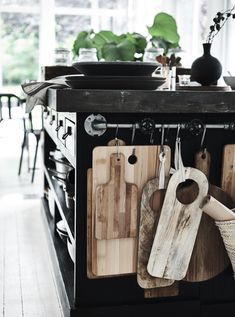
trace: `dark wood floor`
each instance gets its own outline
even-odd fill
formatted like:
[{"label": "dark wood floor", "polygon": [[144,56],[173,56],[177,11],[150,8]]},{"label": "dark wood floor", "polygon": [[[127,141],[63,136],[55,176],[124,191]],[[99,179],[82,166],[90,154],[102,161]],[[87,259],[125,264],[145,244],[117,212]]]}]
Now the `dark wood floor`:
[{"label": "dark wood floor", "polygon": [[[25,164],[22,175],[18,178],[17,171],[22,137],[21,130],[21,122],[16,119],[11,121],[5,120],[0,124],[0,317],[63,317],[58,296],[46,241],[41,217],[40,208],[41,183],[40,170],[36,171],[35,183],[32,185]],[[40,168],[40,161],[37,166]]]}]

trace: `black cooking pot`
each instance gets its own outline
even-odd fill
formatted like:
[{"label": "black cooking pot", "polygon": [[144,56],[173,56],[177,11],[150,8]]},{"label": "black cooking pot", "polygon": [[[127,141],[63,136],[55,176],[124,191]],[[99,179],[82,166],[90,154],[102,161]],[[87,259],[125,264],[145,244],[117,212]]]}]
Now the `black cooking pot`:
[{"label": "black cooking pot", "polygon": [[56,180],[63,184],[63,187],[64,191],[70,194],[70,196],[72,196],[74,195],[75,185],[75,170],[74,168],[65,173],[59,172],[55,170],[49,168],[48,170],[54,174],[56,174],[51,177]]},{"label": "black cooking pot", "polygon": [[61,173],[65,173],[72,169],[73,169],[73,167],[67,159],[65,158],[56,159],[56,158],[50,156],[49,159],[49,160],[54,162],[56,167],[56,170]]}]

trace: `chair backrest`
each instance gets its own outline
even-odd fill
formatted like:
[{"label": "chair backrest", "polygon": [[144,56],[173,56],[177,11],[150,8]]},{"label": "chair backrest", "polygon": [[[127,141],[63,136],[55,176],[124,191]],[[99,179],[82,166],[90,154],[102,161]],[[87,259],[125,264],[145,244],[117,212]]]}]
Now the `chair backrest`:
[{"label": "chair backrest", "polygon": [[42,130],[43,124],[43,115],[42,106],[38,106],[35,106],[33,110],[29,113],[25,113],[23,119],[24,129],[25,131],[34,133],[34,131],[38,130]]},{"label": "chair backrest", "polygon": [[26,99],[23,99],[14,94],[8,93],[0,93],[0,110],[2,116],[2,109],[5,105],[8,109],[8,114],[10,119],[12,118],[11,111],[12,107],[18,107],[25,103]]}]

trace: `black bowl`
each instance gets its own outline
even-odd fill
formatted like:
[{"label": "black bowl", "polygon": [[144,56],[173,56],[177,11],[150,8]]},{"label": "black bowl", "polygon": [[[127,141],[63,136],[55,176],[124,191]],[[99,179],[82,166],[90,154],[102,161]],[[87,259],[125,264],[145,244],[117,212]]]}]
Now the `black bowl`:
[{"label": "black bowl", "polygon": [[104,76],[102,75],[109,76],[151,76],[152,74],[158,66],[156,63],[124,61],[103,62],[99,61],[100,62],[78,62],[71,65],[81,73],[90,76]]}]

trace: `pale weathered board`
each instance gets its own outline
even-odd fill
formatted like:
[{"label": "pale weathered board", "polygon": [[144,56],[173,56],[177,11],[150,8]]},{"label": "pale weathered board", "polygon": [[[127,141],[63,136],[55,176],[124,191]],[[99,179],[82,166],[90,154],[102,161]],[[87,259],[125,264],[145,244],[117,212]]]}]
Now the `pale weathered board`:
[{"label": "pale weathered board", "polygon": [[[192,282],[195,282],[207,280],[216,276],[228,267],[229,261],[221,236],[218,229],[215,224],[213,219],[203,212],[195,243],[186,276],[185,276],[184,280]],[[210,171],[211,155],[205,148],[204,150],[198,151],[195,156],[195,167],[203,172],[208,178]],[[232,206],[232,199],[220,188],[214,185],[209,185],[209,193],[225,204],[230,207]],[[190,192],[186,192],[186,196],[190,197]],[[195,190],[195,186],[192,186],[191,191]]]},{"label": "pale weathered board", "polygon": [[235,144],[228,144],[224,146],[223,155],[222,171],[222,175],[221,186],[223,190],[231,196],[234,201],[235,201]]},{"label": "pale weathered board", "polygon": [[113,153],[110,157],[110,178],[107,184],[96,186],[96,191],[95,234],[96,239],[110,239],[123,238],[136,237],[137,231],[137,197],[138,189],[136,185],[125,181],[125,158],[123,154],[119,153]]},{"label": "pale weathered board", "polygon": [[[105,147],[96,147],[93,151],[93,161],[92,165],[93,169],[92,186],[93,190],[92,197],[92,224],[91,229],[92,233],[91,240],[92,245],[91,250],[92,271],[95,276],[109,276],[136,273],[137,257],[137,238],[126,238],[118,239],[100,240],[95,238],[95,205],[96,197],[94,189],[99,185],[107,183],[110,178],[110,156],[112,153],[116,153],[118,147],[109,146]],[[138,206],[140,206],[141,193],[144,185],[148,180],[153,178],[157,175],[159,164],[159,160],[160,146],[119,146],[117,151],[125,156],[125,182],[136,184],[138,188],[138,199],[137,197]],[[133,153],[134,149],[137,160],[135,164],[129,164],[128,159]],[[139,221],[139,207],[137,211],[137,225]],[[166,147],[166,151],[170,151],[170,147]]]},{"label": "pale weathered board", "polygon": [[[148,181],[145,185],[144,185],[141,198],[140,215],[139,235],[138,244],[137,274],[137,281],[140,286],[145,289],[149,289],[171,285],[174,281],[172,280],[153,277],[147,272],[147,266],[150,253],[153,242],[154,235],[159,218],[163,201],[165,194],[165,190],[159,188],[159,177],[156,177]],[[169,150],[165,158],[165,164],[166,186],[169,179],[171,158]],[[151,206],[151,197],[154,202],[154,207]]]},{"label": "pale weathered board", "polygon": [[149,259],[147,269],[150,275],[157,277],[176,280],[180,280],[184,278],[186,274],[193,249],[197,233],[201,218],[202,212],[199,206],[202,200],[206,195],[208,191],[208,182],[206,176],[200,171],[194,168],[185,168],[185,180],[190,179],[194,181],[198,184],[199,191],[195,200],[189,204],[186,205],[181,203],[176,196],[176,191],[178,186],[181,182],[180,178],[181,172],[180,170],[175,172],[169,181],[162,209]]},{"label": "pale weathered board", "polygon": [[[137,274],[137,281],[140,286],[145,289],[149,289],[168,286],[175,282],[172,280],[166,279],[150,276],[147,270],[147,266],[150,253],[153,242],[154,234],[159,218],[161,210],[162,203],[164,199],[165,194],[165,190],[159,189],[159,178],[154,178],[147,182],[144,187],[142,195],[140,213],[140,223],[139,236],[138,251]],[[150,205],[150,199],[155,192],[154,199],[155,201],[154,206],[154,210]]]}]

